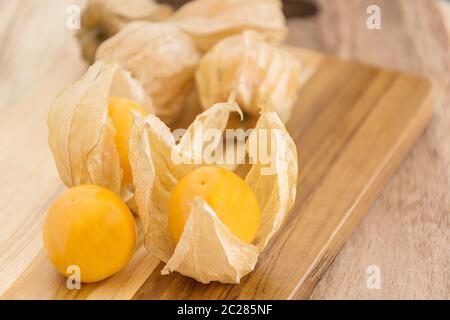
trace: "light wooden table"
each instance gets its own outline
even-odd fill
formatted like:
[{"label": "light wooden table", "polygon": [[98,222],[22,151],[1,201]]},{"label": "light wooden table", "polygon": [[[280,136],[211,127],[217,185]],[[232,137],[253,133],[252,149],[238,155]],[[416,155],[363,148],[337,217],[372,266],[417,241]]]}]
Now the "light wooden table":
[{"label": "light wooden table", "polygon": [[[312,299],[367,298],[429,298],[450,299],[450,142],[450,68],[449,36],[444,23],[450,16],[443,16],[447,6],[427,0],[404,0],[364,1],[360,0],[330,1],[318,1],[319,15],[306,19],[290,21],[291,32],[288,42],[331,54],[427,75],[436,83],[435,114],[431,124],[370,211],[325,274],[313,294]],[[34,105],[27,97],[31,91],[45,81],[48,75],[60,74],[62,79],[75,79],[80,75],[72,70],[55,70],[52,57],[60,56],[64,44],[73,41],[71,32],[65,28],[66,5],[77,1],[48,0],[44,1],[27,0],[15,1],[0,0],[0,128],[8,128],[7,120],[13,115],[23,117],[24,121],[45,121],[45,117],[33,117],[32,108],[47,108],[48,106]],[[41,226],[27,224],[27,212],[33,211],[40,215],[46,208],[34,208],[14,200],[19,192],[33,192],[50,199],[61,190],[62,186],[50,190],[27,184],[27,176],[35,174],[32,168],[18,172],[28,159],[17,159],[17,168],[0,168],[0,226],[4,226],[0,235],[0,293],[8,286],[8,279],[15,279],[23,270],[19,267],[38,246],[40,240],[30,236],[30,230]],[[0,146],[11,146],[2,150],[0,158],[14,157],[14,148],[25,146],[30,148],[29,156],[40,158],[39,150],[45,149],[45,132],[37,132],[36,141],[24,141],[9,135],[0,137]],[[366,28],[366,10],[369,4],[378,4],[382,11],[382,29],[370,31]],[[381,271],[381,290],[369,290],[366,285],[366,270],[369,265],[378,265]],[[19,235],[17,243],[11,244],[8,240],[12,233]],[[56,90],[65,85],[62,81],[47,90]],[[24,107],[15,111],[16,105]],[[50,162],[42,165],[52,166]]]},{"label": "light wooden table", "polygon": [[[328,299],[429,298],[450,299],[450,71],[449,33],[445,29],[443,21],[450,21],[450,15],[439,10],[446,5],[428,0],[357,0],[333,1],[319,0],[320,14],[314,18],[290,22],[291,32],[289,42],[339,56],[422,74],[433,80],[436,87],[434,117],[425,134],[418,142],[370,211],[341,251],[316,288],[312,299]],[[366,9],[371,3],[381,7],[381,30],[367,30],[366,25]],[[371,264],[381,267],[381,290],[368,290],[366,284],[366,270]]]}]

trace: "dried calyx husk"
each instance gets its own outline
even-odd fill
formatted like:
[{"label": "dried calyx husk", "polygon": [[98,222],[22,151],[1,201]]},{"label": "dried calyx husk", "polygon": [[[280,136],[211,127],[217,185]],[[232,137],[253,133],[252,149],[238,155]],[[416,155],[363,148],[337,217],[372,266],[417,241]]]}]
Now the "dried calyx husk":
[{"label": "dried calyx husk", "polygon": [[165,23],[132,22],[120,30],[117,34],[106,41],[100,46],[97,52],[97,59],[110,58],[116,60],[124,69],[129,70],[134,77],[139,80],[147,94],[151,97],[155,108],[155,114],[166,123],[170,123],[177,119],[182,108],[188,98],[192,94],[195,84],[194,77],[195,69],[200,58],[198,50],[190,37],[185,34],[173,24]]},{"label": "dried calyx husk", "polygon": [[246,142],[247,150],[254,148],[262,133],[273,137],[267,145],[267,153],[273,156],[271,163],[258,158],[254,160],[244,180],[255,193],[261,209],[261,224],[256,238],[251,245],[242,241],[229,231],[211,207],[200,196],[191,202],[191,211],[178,244],[174,243],[168,230],[168,200],[172,190],[179,180],[198,167],[211,164],[211,158],[201,152],[208,143],[203,140],[202,133],[209,129],[224,131],[230,112],[242,113],[236,103],[219,103],[200,114],[177,143],[167,126],[155,116],[151,115],[137,119],[134,124],[130,140],[130,161],[135,182],[135,199],[145,235],[145,246],[155,256],[166,263],[161,274],[166,274],[176,271],[204,283],[215,281],[226,283],[239,283],[240,279],[254,269],[259,253],[263,250],[270,239],[279,228],[295,200],[298,171],[297,153],[295,144],[276,113],[263,111],[254,129]]},{"label": "dried calyx husk", "polygon": [[300,76],[300,64],[291,54],[266,42],[263,35],[249,31],[242,34],[226,38],[214,46],[211,50],[206,53],[199,63],[196,73],[196,86],[200,102],[203,108],[207,108],[217,102],[229,100],[230,96],[237,101],[245,113],[256,116],[258,115],[262,106],[267,106],[277,113],[285,124],[290,117],[292,109],[297,99]]},{"label": "dried calyx husk", "polygon": [[176,24],[193,38],[201,50],[205,51],[222,39],[231,35],[240,33],[246,30],[254,30],[265,34],[269,41],[278,42],[284,39],[287,32],[286,22],[282,10],[282,4],[280,0],[195,0],[185,4],[168,19]]},{"label": "dried calyx husk", "polygon": [[148,112],[152,112],[151,102],[139,84],[128,72],[123,70],[114,61],[99,61],[90,67],[80,80],[71,86],[63,90],[55,99],[49,111],[48,122],[49,135],[48,140],[60,176],[65,185],[69,187],[84,184],[93,184],[103,186],[119,195],[132,207],[134,191],[132,184],[127,185],[122,183],[122,171],[119,160],[119,155],[114,138],[115,130],[112,122],[108,115],[109,96],[118,96],[131,99],[142,106]]},{"label": "dried calyx husk", "polygon": [[89,62],[93,62],[95,58],[95,53],[98,47],[102,42],[116,33],[129,22],[138,20],[151,21],[161,21],[169,17],[172,12],[172,8],[168,5],[164,4],[160,4],[152,0],[89,0],[81,16],[81,29],[77,34],[82,50],[83,57]]}]

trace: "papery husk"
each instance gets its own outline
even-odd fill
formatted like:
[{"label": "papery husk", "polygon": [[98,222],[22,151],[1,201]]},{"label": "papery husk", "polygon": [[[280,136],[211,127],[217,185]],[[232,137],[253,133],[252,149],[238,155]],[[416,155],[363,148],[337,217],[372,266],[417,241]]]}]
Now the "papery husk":
[{"label": "papery husk", "polygon": [[[292,207],[294,203],[296,195],[298,175],[298,165],[297,148],[295,143],[282,122],[277,113],[273,112],[262,111],[254,130],[248,140],[246,145],[247,149],[253,148],[252,144],[259,140],[258,130],[263,129],[271,130],[275,135],[275,144],[268,146],[268,153],[276,156],[272,161],[271,165],[267,165],[259,161],[253,164],[250,169],[245,178],[245,182],[250,186],[255,193],[261,209],[261,222],[260,229],[254,242],[260,252],[262,251],[270,239],[280,227],[285,217]],[[267,174],[270,166],[275,166],[276,175]]]},{"label": "papery husk", "polygon": [[166,123],[171,123],[176,120],[186,100],[191,93],[195,85],[194,74],[200,55],[191,38],[178,29],[174,24],[162,23],[132,22],[119,31],[116,35],[107,40],[98,48],[97,59],[114,59],[125,69],[130,71],[135,78],[139,80],[147,94],[151,97],[155,108],[155,114]]},{"label": "papery husk", "polygon": [[[297,153],[295,144],[276,113],[263,111],[256,125],[256,129],[265,129],[273,133],[275,139],[269,143],[267,152],[270,154],[272,150],[277,153],[272,162],[274,171],[264,176],[271,164],[264,165],[259,159],[255,159],[245,179],[246,183],[253,189],[259,201],[261,212],[261,227],[253,244],[245,243],[232,234],[202,198],[196,198],[191,205],[191,212],[179,242],[175,245],[168,230],[168,200],[172,190],[181,178],[197,168],[210,163],[210,159],[202,157],[194,145],[205,145],[195,128],[202,124],[203,131],[212,128],[224,132],[230,112],[242,113],[236,103],[219,103],[199,115],[188,129],[189,136],[183,134],[178,145],[167,126],[154,115],[136,119],[130,139],[130,162],[134,178],[136,202],[145,233],[145,246],[154,256],[167,263],[161,274],[176,271],[204,283],[215,281],[226,283],[239,283],[241,278],[253,270],[256,264],[258,255],[279,227],[295,200],[298,170]],[[247,142],[247,149],[252,150],[260,138],[258,133],[253,132]],[[176,163],[174,159],[185,159],[180,163]]]},{"label": "papery husk", "polygon": [[122,185],[122,172],[119,161],[119,157],[114,138],[115,130],[111,120],[108,116],[109,96],[119,96],[131,99],[138,103],[149,112],[152,112],[151,102],[137,82],[131,77],[129,73],[123,70],[114,61],[99,61],[91,66],[79,81],[64,90],[56,97],[49,111],[48,122],[49,135],[48,140],[60,176],[65,185],[69,187],[84,184],[95,184],[105,187],[119,195],[126,201],[131,201],[134,193],[132,185]]},{"label": "papery husk", "polygon": [[176,247],[172,257],[168,261],[161,274],[168,274],[175,271],[195,279],[203,283],[208,283],[214,280],[224,283],[239,283],[241,278],[253,270],[256,264],[258,256],[258,252],[254,246],[246,243],[235,237],[219,219],[215,213],[202,198],[195,198],[191,205],[191,213],[187,220],[184,231],[179,243]]},{"label": "papery husk", "polygon": [[281,42],[287,33],[286,21],[282,11],[282,2],[278,0],[195,0],[187,3],[177,10],[168,20],[176,24],[193,38],[202,51],[206,51],[223,38],[249,30],[257,31],[265,34],[268,40],[272,42]]},{"label": "papery husk", "polygon": [[89,0],[81,15],[81,29],[77,34],[81,47],[84,59],[91,63],[95,60],[95,54],[98,47],[102,42],[117,33],[123,26],[132,21],[142,20],[145,21],[161,21],[168,18],[172,13],[172,8],[166,4],[160,4],[152,0]]},{"label": "papery husk", "polygon": [[242,34],[224,39],[207,52],[201,60],[196,71],[196,86],[200,102],[203,108],[207,108],[217,102],[229,100],[229,96],[234,96],[237,102],[245,113],[254,116],[258,115],[262,106],[269,107],[278,114],[284,123],[288,122],[298,95],[300,72],[300,64],[294,57],[287,52],[266,42],[261,34],[249,31]]}]

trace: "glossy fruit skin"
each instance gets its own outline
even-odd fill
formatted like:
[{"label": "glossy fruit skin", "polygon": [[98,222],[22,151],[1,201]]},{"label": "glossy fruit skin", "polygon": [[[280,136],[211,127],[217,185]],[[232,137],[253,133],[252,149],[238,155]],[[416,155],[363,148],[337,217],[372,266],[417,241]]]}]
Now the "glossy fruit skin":
[{"label": "glossy fruit skin", "polygon": [[114,274],[123,268],[131,258],[134,252],[136,243],[136,230],[135,223],[132,213],[119,197],[105,188],[93,185],[80,185],[65,191],[54,200],[47,213],[44,223],[43,235],[44,245],[51,262],[62,275],[69,276],[67,268],[72,265],[78,266],[80,270],[81,282],[88,283],[102,280]]},{"label": "glossy fruit skin", "polygon": [[123,171],[122,184],[125,185],[132,183],[132,178],[131,169],[128,156],[129,146],[129,139],[133,122],[133,112],[139,115],[143,116],[147,115],[146,110],[141,106],[132,100],[127,98],[114,96],[109,98],[108,114],[112,121],[116,132],[114,137],[117,150],[119,154],[120,164]]},{"label": "glossy fruit skin", "polygon": [[260,209],[256,196],[251,188],[238,176],[232,172],[222,168],[214,166],[204,166],[193,171],[181,179],[174,188],[169,199],[168,208],[168,218],[169,230],[175,243],[178,243],[184,229],[184,226],[190,213],[190,203],[194,198],[199,197],[203,198],[206,202],[215,212],[223,224],[236,236],[243,241],[250,243],[254,240],[258,231],[260,223]]}]

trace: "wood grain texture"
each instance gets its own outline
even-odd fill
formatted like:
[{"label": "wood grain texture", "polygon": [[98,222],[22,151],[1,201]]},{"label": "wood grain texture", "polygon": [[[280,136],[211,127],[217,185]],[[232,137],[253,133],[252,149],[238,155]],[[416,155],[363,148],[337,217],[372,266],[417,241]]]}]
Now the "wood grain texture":
[{"label": "wood grain texture", "polygon": [[74,58],[69,64],[63,57],[77,57],[78,49],[72,38],[72,32],[65,28],[66,7],[69,2],[55,0],[44,2],[26,0],[21,2],[11,1],[2,1],[0,12],[4,17],[0,23],[0,37],[2,41],[2,48],[0,52],[0,111],[0,146],[5,152],[0,152],[0,231],[0,292],[4,291],[25,269],[39,251],[42,245],[40,230],[43,216],[51,199],[64,189],[48,149],[46,121],[49,105],[60,90],[80,77],[86,66],[80,59]]},{"label": "wood grain texture", "polygon": [[[344,3],[336,1],[319,1],[320,15],[311,19],[290,21],[291,32],[290,43],[342,56],[423,74],[433,79],[435,86],[435,114],[431,125],[361,225],[332,264],[334,255],[326,254],[312,274],[311,279],[320,277],[326,266],[331,265],[312,296],[317,299],[330,298],[449,298],[449,233],[450,146],[448,135],[450,120],[449,106],[448,39],[438,11],[431,1],[357,1],[349,0]],[[23,0],[19,2],[1,1],[0,37],[3,43],[0,52],[0,109],[3,113],[0,117],[0,147],[9,152],[0,154],[1,173],[0,222],[2,229],[0,236],[0,293],[5,291],[23,272],[31,262],[46,264],[41,251],[40,231],[42,216],[49,203],[42,203],[43,198],[49,200],[62,190],[46,145],[45,119],[49,103],[62,87],[78,78],[84,65],[74,57],[78,55],[70,31],[65,28],[65,8],[70,1],[49,0],[43,1]],[[369,3],[378,3],[384,11],[382,31],[369,32],[365,27],[365,10]],[[366,267],[376,263],[382,268],[382,290],[368,290],[366,286]],[[88,297],[128,297],[124,292],[114,295],[107,291],[91,290]],[[314,112],[305,112],[300,125],[314,119]],[[20,138],[12,133],[16,127],[25,132]],[[33,194],[32,199],[23,200],[23,194]],[[58,291],[58,297],[68,297],[65,292]],[[44,98],[39,102],[34,99],[37,94]],[[143,290],[138,294],[145,298],[147,291]],[[306,296],[302,292],[292,298]]]},{"label": "wood grain texture", "polygon": [[[303,86],[300,91],[299,102],[289,123],[288,128],[300,151],[300,170],[298,196],[294,207],[283,226],[260,257],[257,268],[238,285],[233,286],[216,283],[203,285],[181,275],[160,276],[162,265],[141,247],[128,268],[108,280],[92,285],[84,285],[82,290],[67,290],[64,278],[58,275],[47,260],[42,250],[26,269],[24,273],[7,289],[2,298],[6,299],[27,298],[85,299],[102,298],[128,299],[132,297],[139,299],[203,298],[278,299],[307,298],[319,278],[401,160],[428,122],[431,112],[430,96],[431,92],[428,82],[419,78],[360,64],[327,57],[304,50],[292,50],[304,67]],[[40,101],[39,94],[32,99]]]},{"label": "wood grain texture", "polygon": [[[450,101],[450,53],[449,44],[450,34],[446,32],[443,21],[450,22],[450,15],[439,9],[446,4],[430,0],[359,0],[334,1],[321,0],[316,2],[320,10],[315,18],[290,20],[289,43],[338,56],[424,75],[433,81],[435,89],[434,114],[430,125],[360,225],[343,248],[312,294],[311,299],[450,299]],[[370,31],[366,27],[366,9],[371,3],[381,7],[381,30]],[[381,270],[381,290],[369,290],[366,285],[366,270],[369,265],[378,265]]]}]

